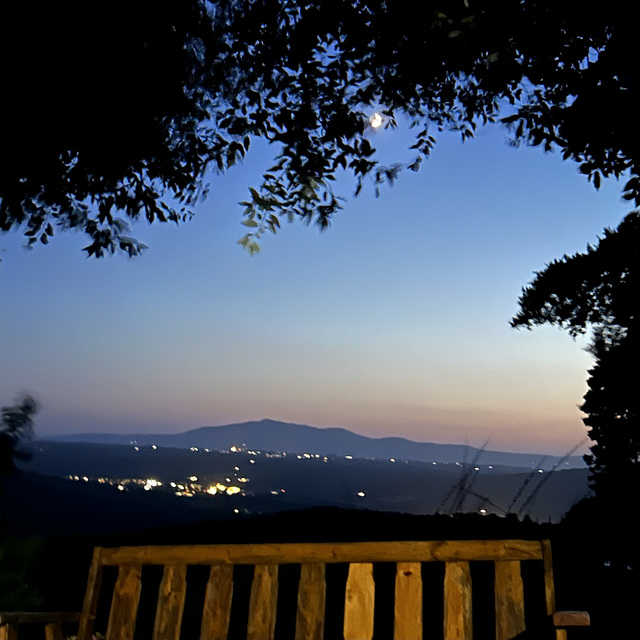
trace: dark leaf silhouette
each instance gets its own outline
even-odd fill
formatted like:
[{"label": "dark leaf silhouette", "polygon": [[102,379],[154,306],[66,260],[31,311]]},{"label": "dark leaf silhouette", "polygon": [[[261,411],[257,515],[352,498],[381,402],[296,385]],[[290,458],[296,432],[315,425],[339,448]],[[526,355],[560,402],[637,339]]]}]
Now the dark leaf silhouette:
[{"label": "dark leaf silhouette", "polygon": [[512,320],[512,326],[529,328],[546,323],[564,327],[574,336],[592,328],[589,350],[594,358],[594,366],[589,370],[588,388],[581,409],[586,415],[584,421],[592,441],[591,454],[585,458],[591,468],[593,486],[601,496],[616,503],[626,499],[626,492],[640,486],[640,405],[635,372],[639,355],[640,287],[640,213],[633,212],[614,230],[606,229],[596,246],[589,246],[586,252],[564,257],[549,264],[524,291],[520,299],[520,312]]},{"label": "dark leaf silhouette", "polygon": [[29,457],[28,453],[19,447],[21,443],[30,439],[33,433],[33,416],[38,412],[38,404],[32,396],[27,395],[17,399],[15,405],[3,407],[1,411],[0,424],[0,478],[11,474],[15,469],[15,459],[24,459]]},{"label": "dark leaf silhouette", "polygon": [[[196,203],[207,191],[207,174],[222,173],[242,160],[256,137],[271,143],[276,160],[250,196],[257,225],[240,243],[251,250],[265,231],[277,231],[279,219],[301,219],[325,229],[342,205],[331,184],[340,170],[352,173],[359,193],[366,178],[376,184],[395,181],[401,169],[417,170],[431,152],[437,131],[451,130],[468,140],[485,123],[502,122],[515,144],[536,145],[575,161],[596,187],[604,177],[628,174],[625,197],[638,203],[638,129],[633,125],[639,100],[638,66],[629,50],[636,33],[625,2],[610,2],[605,13],[588,11],[576,0],[506,2],[477,0],[413,3],[408,0],[216,0],[114,0],[110,2],[5,3],[0,11],[0,44],[4,164],[0,179],[0,230],[21,229],[31,245],[38,239],[47,244],[58,231],[77,230],[88,236],[87,254],[98,257],[111,253],[137,256],[145,246],[131,235],[129,224],[138,220],[181,223],[189,218]],[[417,130],[413,159],[402,165],[380,166],[372,139],[370,117],[375,111],[391,129],[401,117]]]}]

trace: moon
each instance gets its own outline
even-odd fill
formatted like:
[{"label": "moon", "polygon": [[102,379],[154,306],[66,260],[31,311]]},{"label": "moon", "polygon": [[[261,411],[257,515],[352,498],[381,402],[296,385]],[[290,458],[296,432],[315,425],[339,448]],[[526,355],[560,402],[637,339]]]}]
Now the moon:
[{"label": "moon", "polygon": [[374,128],[379,128],[383,123],[383,119],[381,115],[382,114],[376,112],[376,113],[372,114],[370,118],[370,125]]}]

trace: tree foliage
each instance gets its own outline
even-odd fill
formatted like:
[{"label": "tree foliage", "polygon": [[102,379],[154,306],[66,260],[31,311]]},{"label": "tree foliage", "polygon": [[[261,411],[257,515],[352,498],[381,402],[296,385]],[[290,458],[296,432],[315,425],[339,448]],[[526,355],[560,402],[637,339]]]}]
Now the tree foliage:
[{"label": "tree foliage", "polygon": [[[242,203],[248,234],[240,242],[251,251],[262,233],[279,228],[282,219],[300,219],[326,227],[342,205],[331,184],[341,170],[353,173],[357,193],[368,178],[376,185],[394,180],[402,169],[417,170],[430,153],[438,130],[453,129],[466,139],[483,123],[501,121],[515,144],[538,145],[572,159],[597,187],[602,176],[630,174],[624,193],[640,204],[640,164],[635,113],[639,100],[638,65],[628,51],[636,32],[625,2],[611,0],[604,11],[586,11],[578,0],[426,0],[420,3],[401,0],[114,0],[109,2],[9,3],[0,10],[0,36],[4,170],[0,176],[0,229],[21,229],[31,243],[47,243],[56,230],[78,229],[89,236],[88,255],[122,252],[136,256],[144,246],[130,235],[129,222],[137,220],[182,222],[205,191],[208,172],[225,172],[244,157],[256,137],[273,144],[275,161]],[[369,116],[376,109],[390,128],[405,117],[416,130],[413,159],[408,164],[381,165],[368,135]]]},{"label": "tree foliage", "polygon": [[547,323],[565,328],[574,336],[592,328],[589,350],[594,357],[594,366],[589,370],[588,389],[581,409],[586,415],[584,421],[592,441],[591,454],[585,457],[592,470],[592,482],[601,497],[616,501],[625,497],[628,491],[640,487],[640,396],[637,390],[637,364],[640,353],[639,337],[640,333],[640,213],[636,211],[628,215],[615,230],[606,230],[596,246],[589,246],[586,252],[564,257],[549,264],[524,291],[519,301],[520,311],[512,320],[512,326],[529,328]]},{"label": "tree foliage", "polygon": [[38,411],[38,403],[29,394],[17,399],[15,405],[3,407],[0,411],[0,478],[10,475],[15,469],[15,459],[27,459],[30,455],[20,447],[21,443],[31,438],[33,434],[33,417]]}]

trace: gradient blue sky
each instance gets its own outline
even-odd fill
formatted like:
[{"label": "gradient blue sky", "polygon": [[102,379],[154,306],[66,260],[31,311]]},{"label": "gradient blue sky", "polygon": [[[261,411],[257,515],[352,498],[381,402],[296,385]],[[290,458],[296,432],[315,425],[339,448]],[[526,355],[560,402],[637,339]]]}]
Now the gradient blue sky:
[{"label": "gradient blue sky", "polygon": [[[77,431],[168,432],[266,417],[324,427],[341,426],[372,437],[402,436],[421,441],[488,444],[493,449],[564,453],[586,437],[579,410],[590,361],[584,343],[552,327],[520,332],[508,327],[522,287],[551,259],[582,250],[607,226],[616,226],[629,208],[620,199],[620,184],[611,181],[597,193],[572,164],[536,149],[508,147],[503,130],[482,129],[475,140],[462,144],[454,133],[442,135],[431,158],[417,175],[408,171],[376,200],[372,188],[349,200],[327,233],[295,222],[263,240],[263,252],[252,258],[235,243],[244,232],[238,204],[271,161],[269,149],[253,148],[243,166],[212,182],[211,194],[192,222],[181,226],[137,224],[134,233],[151,247],[141,258],[88,260],[80,250],[87,243],[80,234],[59,234],[49,246],[25,251],[19,234],[0,235],[0,404],[8,404],[22,390],[36,394],[43,406],[37,421],[38,437]],[[371,132],[384,156],[409,159],[407,131]],[[347,197],[353,192],[353,181],[346,180],[337,187]]]}]

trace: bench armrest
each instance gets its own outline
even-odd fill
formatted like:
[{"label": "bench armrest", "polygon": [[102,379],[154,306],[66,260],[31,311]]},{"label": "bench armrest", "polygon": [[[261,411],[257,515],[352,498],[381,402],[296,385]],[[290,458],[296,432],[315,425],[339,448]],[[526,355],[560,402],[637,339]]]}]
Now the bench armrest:
[{"label": "bench armrest", "polygon": [[0,612],[0,625],[5,624],[38,623],[47,623],[51,622],[55,623],[78,622],[81,616],[80,612]]},{"label": "bench armrest", "polygon": [[560,628],[578,626],[590,626],[590,617],[588,612],[582,611],[558,611],[553,614],[553,620],[554,626]]},{"label": "bench armrest", "polygon": [[61,624],[66,623],[78,623],[82,614],[78,612],[0,612],[0,640],[13,640],[18,638],[17,629],[20,624],[45,624],[45,636],[46,640],[62,640],[63,637]]}]

